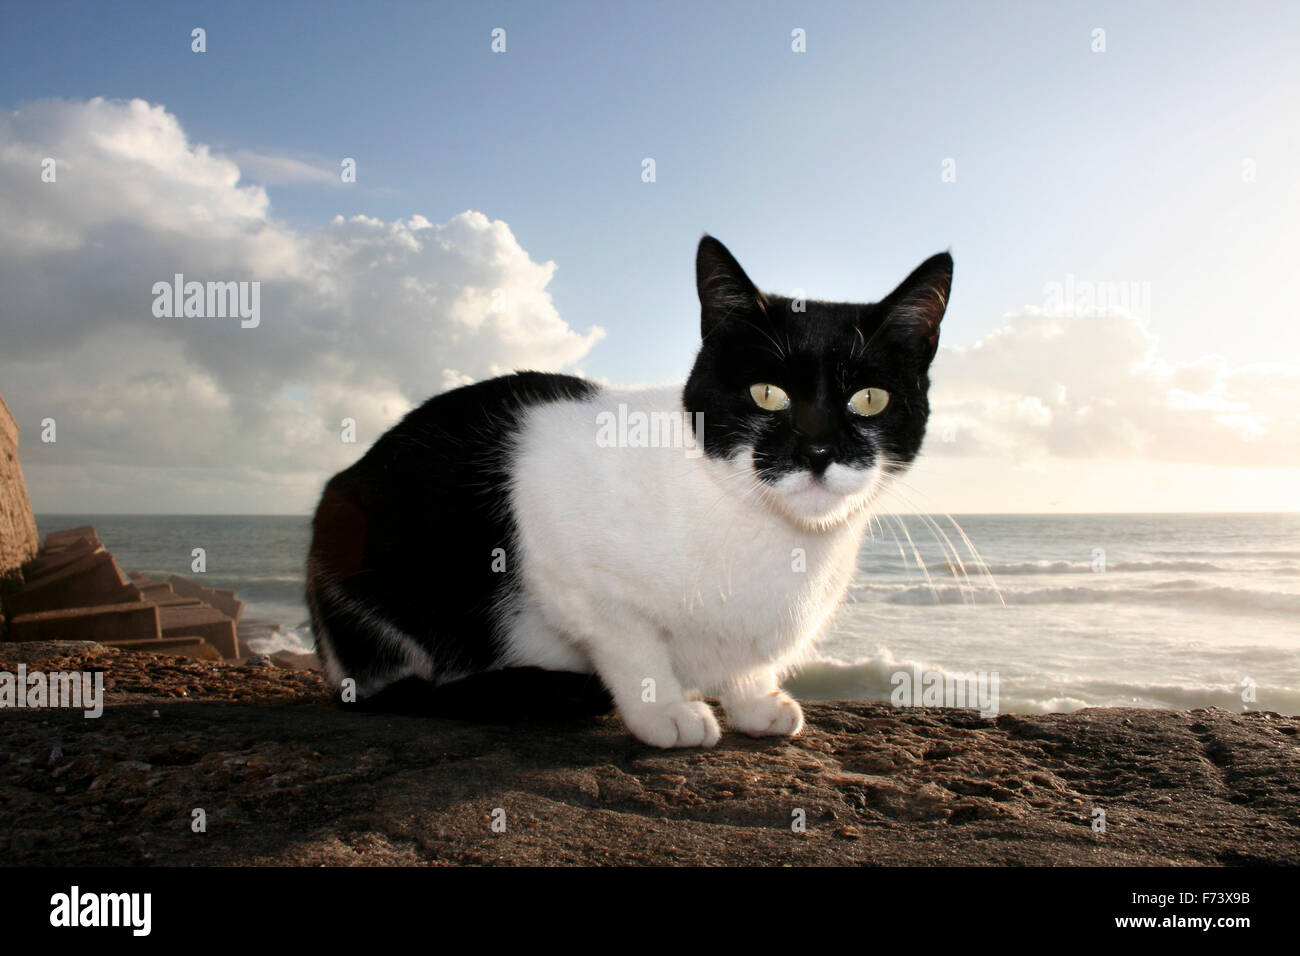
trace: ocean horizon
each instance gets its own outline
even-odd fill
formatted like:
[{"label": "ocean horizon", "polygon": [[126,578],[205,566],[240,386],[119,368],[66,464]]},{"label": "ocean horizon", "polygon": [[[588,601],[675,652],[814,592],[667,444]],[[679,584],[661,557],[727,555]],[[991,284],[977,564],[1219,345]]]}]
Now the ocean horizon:
[{"label": "ocean horizon", "polygon": [[[935,675],[949,682],[995,674],[999,712],[1034,713],[1067,712],[1094,705],[1184,709],[1206,706],[1300,714],[1300,512],[1233,512],[1223,513],[880,514],[862,548],[851,590],[811,660],[785,683],[792,694],[808,700],[847,699],[889,700],[905,674]],[[245,618],[272,621],[280,631],[253,644],[257,651],[313,649],[302,585],[311,523],[309,515],[39,514],[40,534],[91,523],[124,570],[201,578],[208,586],[234,588],[246,605]],[[191,572],[192,548],[204,547],[207,571],[200,576]]]}]

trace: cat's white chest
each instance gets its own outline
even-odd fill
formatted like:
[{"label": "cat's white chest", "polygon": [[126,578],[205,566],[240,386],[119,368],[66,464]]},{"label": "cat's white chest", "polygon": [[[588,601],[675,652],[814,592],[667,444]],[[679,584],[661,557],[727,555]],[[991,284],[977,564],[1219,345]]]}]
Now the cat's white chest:
[{"label": "cat's white chest", "polygon": [[852,574],[860,536],[855,528],[836,533],[801,534],[778,517],[737,518],[734,535],[718,540],[699,542],[696,558],[697,572],[682,581],[682,601],[671,621],[673,654],[699,682],[708,687],[732,678],[729,673],[742,668],[786,667],[806,655],[841,600]]},{"label": "cat's white chest", "polygon": [[[572,668],[580,666],[584,651],[601,642],[625,643],[622,652],[636,653],[638,641],[658,640],[666,643],[679,679],[688,686],[708,690],[759,669],[787,666],[805,652],[837,606],[854,568],[865,515],[831,531],[806,531],[764,508],[751,490],[719,481],[705,460],[683,448],[602,446],[595,439],[597,414],[620,394],[589,401],[552,405],[534,411],[519,443],[511,500],[518,528],[517,555],[524,596],[507,634],[513,662]],[[672,407],[673,392],[638,394],[647,406]]]}]

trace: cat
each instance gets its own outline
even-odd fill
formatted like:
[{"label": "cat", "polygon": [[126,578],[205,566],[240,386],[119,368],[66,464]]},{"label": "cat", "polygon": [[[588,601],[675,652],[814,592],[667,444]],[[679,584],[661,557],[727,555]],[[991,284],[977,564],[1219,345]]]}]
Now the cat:
[{"label": "cat", "polygon": [[[760,292],[722,242],[705,235],[695,256],[702,343],[684,388],[615,389],[567,375],[521,371],[436,394],[381,437],[358,462],[329,480],[314,517],[306,593],[319,652],[333,684],[353,687],[358,702],[397,710],[424,699],[427,711],[488,720],[513,706],[537,717],[616,710],[631,735],[655,747],[713,747],[721,737],[718,718],[701,693],[716,692],[732,729],[753,736],[799,734],[805,717],[779,683],[809,652],[846,593],[876,494],[917,457],[927,427],[929,371],[950,292],[953,258],[946,252],[930,257],[878,304],[806,301]],[[664,443],[610,425],[690,413]]]}]

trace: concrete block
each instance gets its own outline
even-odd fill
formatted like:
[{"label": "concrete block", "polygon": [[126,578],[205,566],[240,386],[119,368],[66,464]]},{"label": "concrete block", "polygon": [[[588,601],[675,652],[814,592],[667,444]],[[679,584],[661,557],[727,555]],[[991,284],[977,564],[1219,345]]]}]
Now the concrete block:
[{"label": "concrete block", "polygon": [[163,637],[182,636],[199,636],[218,649],[225,658],[237,659],[239,655],[234,621],[214,608],[200,606],[158,607],[161,630]]},{"label": "concrete block", "polygon": [[102,544],[95,536],[85,536],[63,542],[53,547],[42,547],[40,555],[57,555],[72,551],[101,548]]},{"label": "concrete block", "polygon": [[9,623],[9,641],[24,641],[82,640],[103,643],[124,639],[157,639],[161,636],[159,609],[150,604],[133,603],[37,612],[13,617]]},{"label": "concrete block", "polygon": [[139,588],[127,583],[111,554],[104,550],[90,553],[60,569],[30,582],[20,590],[6,598],[5,605],[12,616],[56,609],[85,607],[141,600]]},{"label": "concrete block", "polygon": [[107,596],[101,603],[134,603],[143,601],[143,595],[139,588],[133,584],[128,584],[122,586],[118,591],[110,592]]},{"label": "concrete block", "polygon": [[238,600],[235,589],[217,589],[210,589],[216,600],[209,602],[232,618],[238,626],[244,609],[244,602]]},{"label": "concrete block", "polygon": [[197,598],[182,597],[169,593],[165,596],[160,596],[155,598],[145,597],[145,600],[160,607],[209,607]]},{"label": "concrete block", "polygon": [[94,526],[82,526],[50,533],[45,538],[44,550],[58,550],[76,546],[84,539],[91,542],[96,546],[101,545]]},{"label": "concrete block", "polygon": [[83,548],[73,548],[51,552],[43,552],[23,567],[23,575],[26,582],[31,583],[36,579],[53,573],[85,557],[89,554],[103,551],[102,546],[88,545]]},{"label": "concrete block", "polygon": [[185,596],[198,598],[237,622],[242,615],[243,603],[234,598],[234,590],[208,588],[180,575],[171,575],[168,580],[171,584],[175,593]]}]

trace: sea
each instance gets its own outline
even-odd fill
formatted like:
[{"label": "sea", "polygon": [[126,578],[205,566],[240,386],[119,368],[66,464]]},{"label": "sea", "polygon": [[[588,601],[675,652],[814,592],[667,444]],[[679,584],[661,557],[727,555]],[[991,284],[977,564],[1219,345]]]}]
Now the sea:
[{"label": "sea", "polygon": [[[1189,709],[1206,706],[1300,714],[1300,513],[1254,514],[921,515],[880,515],[861,551],[850,593],[825,635],[817,655],[785,684],[799,699],[895,699],[905,688],[974,686],[981,676],[996,687],[999,713],[1067,712],[1091,706]],[[123,569],[159,576],[183,573],[214,587],[233,587],[246,604],[245,617],[274,623],[252,646],[260,652],[312,649],[303,595],[304,566],[310,535],[309,517],[297,516],[38,515],[40,533],[91,523]],[[207,570],[200,576],[191,571],[193,548],[203,547]]]}]

